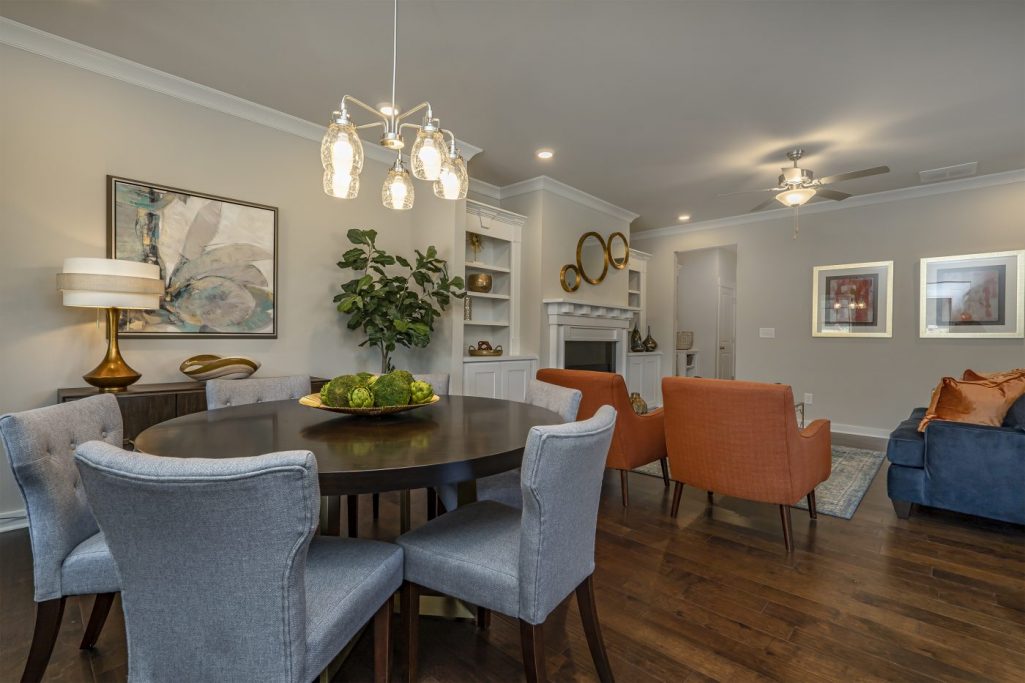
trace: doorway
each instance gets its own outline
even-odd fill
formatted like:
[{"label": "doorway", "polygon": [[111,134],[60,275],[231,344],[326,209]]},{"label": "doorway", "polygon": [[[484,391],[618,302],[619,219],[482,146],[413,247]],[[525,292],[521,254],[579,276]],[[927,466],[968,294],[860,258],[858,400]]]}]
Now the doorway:
[{"label": "doorway", "polygon": [[736,308],[737,248],[735,244],[716,247],[676,252],[675,323],[676,336],[675,375],[682,376],[734,379],[736,375]]}]

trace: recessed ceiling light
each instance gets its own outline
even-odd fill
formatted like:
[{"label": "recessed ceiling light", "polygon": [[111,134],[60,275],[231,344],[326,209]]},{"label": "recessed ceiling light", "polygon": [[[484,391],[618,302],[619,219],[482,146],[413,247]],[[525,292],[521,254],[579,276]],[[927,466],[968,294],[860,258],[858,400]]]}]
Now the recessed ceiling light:
[{"label": "recessed ceiling light", "polygon": [[551,159],[555,156],[553,150],[547,148],[543,148],[536,151],[536,155],[539,159],[546,160]]},{"label": "recessed ceiling light", "polygon": [[691,215],[689,214],[682,214],[678,216],[678,221],[683,222],[689,221],[691,219]]},{"label": "recessed ceiling light", "polygon": [[390,104],[384,103],[378,105],[378,109],[383,115],[388,116],[398,115],[400,113],[400,109],[397,107],[393,108]]}]

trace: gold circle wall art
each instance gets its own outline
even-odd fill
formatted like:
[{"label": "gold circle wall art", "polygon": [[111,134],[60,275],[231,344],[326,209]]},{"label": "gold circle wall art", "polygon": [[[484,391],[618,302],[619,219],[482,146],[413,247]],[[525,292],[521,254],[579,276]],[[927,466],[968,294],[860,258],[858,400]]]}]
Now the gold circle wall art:
[{"label": "gold circle wall art", "polygon": [[[582,279],[592,285],[598,285],[604,280],[608,272],[609,258],[606,242],[600,234],[594,231],[588,231],[582,235],[578,241],[576,252],[576,267]],[[594,273],[600,268],[600,274],[595,277]],[[589,241],[598,243],[592,245]]]},{"label": "gold circle wall art", "polygon": [[[565,264],[560,271],[560,282],[563,289],[567,292],[574,292],[578,290],[581,283],[581,279],[579,271],[575,265],[571,264]],[[572,271],[572,283],[568,280]]]},{"label": "gold circle wall art", "polygon": [[[630,251],[628,241],[624,233],[616,231],[608,236],[607,243],[607,252],[609,264],[615,269],[620,270],[625,269],[629,262]],[[618,256],[613,252],[613,241],[618,238],[622,245],[622,250]]]}]

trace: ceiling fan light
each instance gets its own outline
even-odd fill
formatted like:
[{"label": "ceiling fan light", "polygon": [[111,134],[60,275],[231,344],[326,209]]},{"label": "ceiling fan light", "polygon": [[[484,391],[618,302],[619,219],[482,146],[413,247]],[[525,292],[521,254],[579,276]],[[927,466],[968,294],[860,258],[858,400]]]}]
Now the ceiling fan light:
[{"label": "ceiling fan light", "polygon": [[789,207],[796,207],[801,206],[808,202],[816,194],[816,190],[812,188],[797,188],[793,189],[789,189],[779,193],[775,197],[782,205]]},{"label": "ceiling fan light", "polygon": [[385,207],[395,210],[408,210],[412,208],[414,200],[414,188],[408,172],[403,166],[400,157],[389,172],[382,188],[382,202]]},{"label": "ceiling fan light", "polygon": [[325,169],[330,167],[349,175],[358,175],[362,170],[364,158],[364,153],[361,141],[354,125],[343,112],[335,112],[335,119],[328,127],[322,140],[321,153],[322,164]]},{"label": "ceiling fan light", "polygon": [[413,176],[419,179],[434,181],[438,180],[444,160],[447,156],[446,146],[440,131],[423,128],[419,132],[410,153],[410,157]]},{"label": "ceiling fan light", "polygon": [[323,188],[326,194],[333,197],[344,199],[355,199],[358,195],[360,184],[358,175],[350,175],[343,173],[338,173],[330,166],[324,170],[323,181]]}]

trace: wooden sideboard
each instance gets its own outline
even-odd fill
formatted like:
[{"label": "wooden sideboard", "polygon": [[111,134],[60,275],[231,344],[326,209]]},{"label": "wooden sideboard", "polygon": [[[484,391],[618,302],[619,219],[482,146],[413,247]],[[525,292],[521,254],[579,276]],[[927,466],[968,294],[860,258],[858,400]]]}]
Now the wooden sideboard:
[{"label": "wooden sideboard", "polygon": [[[139,433],[153,425],[180,416],[206,410],[205,384],[200,382],[188,381],[172,383],[132,385],[125,392],[115,393],[124,421],[124,440],[134,440]],[[58,388],[58,402],[62,403],[98,394],[98,390],[92,387]],[[311,377],[312,390],[317,393],[328,380],[317,377]]]}]

